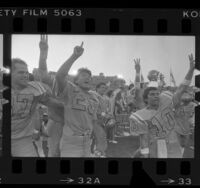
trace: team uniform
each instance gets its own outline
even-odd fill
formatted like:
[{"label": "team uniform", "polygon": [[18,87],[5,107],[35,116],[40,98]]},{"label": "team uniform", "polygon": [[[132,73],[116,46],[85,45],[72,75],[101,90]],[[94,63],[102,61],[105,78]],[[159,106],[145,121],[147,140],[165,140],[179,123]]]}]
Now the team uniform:
[{"label": "team uniform", "polygon": [[[47,125],[48,143],[48,149],[49,149],[48,153],[48,157],[59,157],[60,155],[60,142],[62,135],[64,123],[64,108],[62,107],[56,109],[48,108],[48,121]],[[58,96],[56,80],[54,79],[52,91],[53,96],[57,98],[59,102],[59,96]],[[62,103],[61,100],[60,103]]]},{"label": "team uniform", "polygon": [[[180,144],[182,148],[183,152],[189,153],[183,149],[189,149],[190,156],[191,158],[194,154],[194,151],[189,148],[190,147],[190,143],[193,142],[193,138],[194,122],[194,112],[196,104],[194,102],[190,102],[186,105],[181,105],[175,112],[176,121],[179,126],[176,126],[176,130]],[[184,153],[183,154],[184,156]],[[188,157],[189,159],[189,156]]]},{"label": "team uniform", "polygon": [[53,79],[49,74],[47,71],[44,71],[38,68],[35,68],[33,71],[34,80],[37,81],[41,82],[47,85],[51,88],[52,88],[53,83]]},{"label": "team uniform", "polygon": [[[115,121],[117,119],[117,115],[118,115],[124,112],[125,110],[122,100],[122,93],[121,89],[116,89],[111,96],[111,114],[115,117]],[[117,125],[119,124],[115,124],[115,128],[114,126],[115,130],[114,131],[116,136],[120,136],[123,135],[123,130],[121,129],[122,128]]]},{"label": "team uniform", "polygon": [[11,150],[12,156],[23,157],[37,157],[38,155],[33,144],[32,136],[34,128],[35,128],[35,113],[36,107],[39,102],[44,102],[49,99],[44,95],[46,94],[46,90],[44,86],[39,82],[29,82],[27,87],[22,90],[19,91],[12,89],[11,112],[12,121],[11,124]]},{"label": "team uniform", "polygon": [[[106,137],[107,129],[106,125],[108,121],[108,117],[107,117],[109,113],[110,106],[109,99],[106,95],[101,96],[101,95],[94,91],[91,91],[89,92],[95,95],[93,96],[97,99],[99,103],[97,111],[97,117],[99,125],[102,126],[103,130],[105,131],[104,134],[104,138],[102,139],[106,140]],[[95,144],[96,140],[94,134],[92,137],[92,147],[91,145],[92,152],[94,152]]]},{"label": "team uniform", "polygon": [[94,98],[95,96],[97,100],[98,100],[99,104],[97,112],[97,116],[99,120],[102,120],[101,124],[104,128],[105,124],[105,115],[108,114],[109,114],[110,106],[109,98],[105,95],[101,96],[101,95],[94,91],[90,91],[90,93],[94,94]]},{"label": "team uniform", "polygon": [[[58,108],[57,106],[56,110],[51,108],[48,108],[48,121],[46,131],[47,129],[48,139],[48,157],[59,157],[60,155],[60,148],[59,150],[60,140],[62,135],[63,127],[64,121],[63,123],[64,117],[64,110],[62,107]],[[46,71],[42,71],[39,69],[34,69],[34,78],[46,84],[51,88],[52,88],[52,94],[55,98],[59,99],[58,95],[57,84],[56,79],[51,77]]]},{"label": "team uniform", "polygon": [[[65,88],[62,95],[64,104],[64,118],[65,122],[63,130],[62,139],[61,137],[60,147],[61,157],[91,157],[91,137],[92,131],[95,131],[96,133],[101,130],[99,125],[94,127],[94,121],[97,121],[97,111],[99,103],[93,94],[84,91],[76,85],[70,82],[66,82]],[[101,136],[100,134],[98,139],[97,137],[97,148],[105,149],[106,145],[105,144],[101,145]],[[100,130],[95,130],[98,129]]]},{"label": "team uniform", "polygon": [[131,114],[130,119],[130,124],[131,132],[134,133],[141,134],[139,135],[147,134],[148,136],[149,157],[152,158],[180,158],[182,157],[181,148],[177,137],[176,130],[176,126],[179,126],[178,125],[175,118],[174,111],[174,104],[175,100],[178,100],[169,92],[162,92],[160,96],[160,101],[158,110],[150,110],[146,108],[143,109]]},{"label": "team uniform", "polygon": [[116,99],[117,95],[121,92],[121,89],[116,89],[113,93],[110,98],[110,113],[114,115],[115,113]]},{"label": "team uniform", "polygon": [[[38,130],[40,135],[42,134],[42,126],[41,115],[39,109],[39,105],[37,105],[36,109],[32,117],[32,123],[34,127],[34,129]],[[45,157],[42,145],[42,142],[41,135],[38,140],[34,140],[34,138],[32,142],[38,157]]]},{"label": "team uniform", "polygon": [[108,114],[109,112],[110,106],[109,99],[106,95],[100,96],[99,94],[98,99],[100,103],[99,113],[103,113],[101,112]]}]

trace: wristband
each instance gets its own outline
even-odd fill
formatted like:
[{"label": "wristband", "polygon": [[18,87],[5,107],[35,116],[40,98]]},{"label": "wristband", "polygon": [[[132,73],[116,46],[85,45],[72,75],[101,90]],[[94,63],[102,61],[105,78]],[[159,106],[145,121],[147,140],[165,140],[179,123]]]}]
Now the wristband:
[{"label": "wristband", "polygon": [[141,154],[149,154],[149,148],[144,148],[140,150]]}]

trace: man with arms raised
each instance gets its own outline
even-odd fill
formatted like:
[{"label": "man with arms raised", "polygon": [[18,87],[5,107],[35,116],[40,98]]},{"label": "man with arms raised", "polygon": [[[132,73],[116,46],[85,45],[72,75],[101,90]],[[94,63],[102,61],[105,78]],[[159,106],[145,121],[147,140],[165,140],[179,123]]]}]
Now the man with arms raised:
[{"label": "man with arms raised", "polygon": [[179,126],[176,122],[174,111],[179,107],[180,103],[180,99],[183,94],[191,82],[195,66],[194,62],[193,55],[189,55],[190,64],[190,68],[184,80],[177,90],[174,95],[169,92],[160,92],[159,87],[149,87],[145,89],[143,96],[144,102],[146,103],[146,107],[144,109],[140,110],[135,113],[131,114],[130,119],[131,125],[131,132],[140,134],[140,152],[142,157],[161,158],[182,158],[181,148],[176,134],[176,126]]},{"label": "man with arms raised", "polygon": [[58,71],[56,76],[56,80],[58,85],[58,91],[62,96],[64,104],[64,126],[60,146],[61,157],[91,157],[91,135],[93,131],[96,138],[97,144],[96,148],[99,153],[104,153],[106,149],[107,145],[106,141],[104,137],[105,133],[101,126],[97,124],[97,113],[99,102],[97,98],[91,93],[89,91],[91,88],[91,84],[92,78],[91,71],[85,68],[80,68],[77,75],[75,78],[74,83],[65,80],[71,67],[76,60],[83,54],[83,41],[81,46],[76,46],[73,53],[69,59],[62,65]]}]

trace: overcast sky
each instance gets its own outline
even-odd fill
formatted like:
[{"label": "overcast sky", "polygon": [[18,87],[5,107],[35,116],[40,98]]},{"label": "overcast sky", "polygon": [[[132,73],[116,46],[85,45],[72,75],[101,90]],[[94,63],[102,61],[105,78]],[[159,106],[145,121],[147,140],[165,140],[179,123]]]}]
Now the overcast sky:
[{"label": "overcast sky", "polygon": [[[102,72],[107,76],[122,75],[128,85],[130,81],[134,81],[135,73],[133,59],[136,58],[141,58],[141,62],[142,72],[146,82],[147,80],[147,75],[150,70],[155,69],[162,72],[166,76],[166,81],[169,85],[169,78],[170,66],[171,66],[177,85],[182,81],[189,67],[188,54],[193,53],[195,56],[195,37],[185,36],[186,37],[174,36],[137,36],[125,35],[121,36],[101,35],[48,35],[49,52],[47,62],[49,71],[57,71],[62,64],[72,53],[75,46],[80,45],[83,40],[84,54],[75,62],[70,71],[71,73],[82,67],[86,67],[90,69],[95,76]],[[39,47],[40,35],[12,35],[12,58],[20,58],[26,61],[29,67],[29,71],[32,72],[33,68],[37,68],[39,59]]]}]

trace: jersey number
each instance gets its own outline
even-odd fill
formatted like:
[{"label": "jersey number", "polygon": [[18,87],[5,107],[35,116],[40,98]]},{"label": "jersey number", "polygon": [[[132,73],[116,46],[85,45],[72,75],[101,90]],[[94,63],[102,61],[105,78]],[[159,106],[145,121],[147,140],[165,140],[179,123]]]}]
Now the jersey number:
[{"label": "jersey number", "polygon": [[173,111],[168,108],[165,109],[161,111],[163,112],[158,113],[157,115],[153,117],[151,121],[152,123],[152,127],[149,129],[152,129],[152,134],[157,135],[155,136],[161,137],[165,136],[173,127],[174,129],[175,123]]},{"label": "jersey number", "polygon": [[153,117],[151,121],[151,123],[149,127],[150,131],[152,135],[157,137],[161,137],[165,136],[166,132],[163,128],[163,127],[160,122],[157,118],[158,117]]},{"label": "jersey number", "polygon": [[85,98],[81,95],[77,95],[73,97],[72,102],[72,108],[78,110],[86,111],[86,109]]},{"label": "jersey number", "polygon": [[174,128],[175,124],[174,115],[172,110],[168,108],[167,108],[163,110],[161,114],[161,118],[165,120],[166,124],[165,122],[166,125],[166,127],[168,130],[172,130],[170,129]]},{"label": "jersey number", "polygon": [[[72,102],[72,108],[77,110],[86,111],[87,111],[91,114],[95,113],[94,112],[94,109],[90,101],[86,101],[87,100],[83,97],[85,96],[79,95],[77,95],[73,97]],[[88,102],[88,106],[86,103]]]},{"label": "jersey number", "polygon": [[15,117],[15,115],[20,116],[20,118],[22,118],[26,116],[26,115],[30,113],[31,108],[33,100],[33,96],[31,95],[19,94],[14,97],[13,96],[12,107],[12,113]]}]

